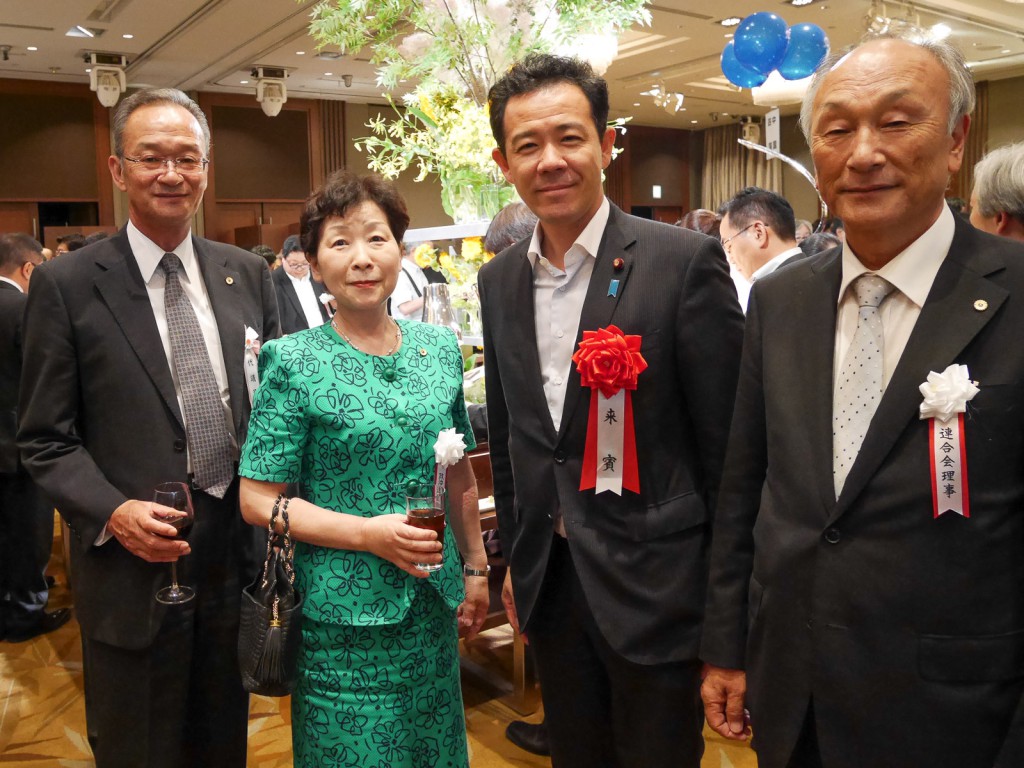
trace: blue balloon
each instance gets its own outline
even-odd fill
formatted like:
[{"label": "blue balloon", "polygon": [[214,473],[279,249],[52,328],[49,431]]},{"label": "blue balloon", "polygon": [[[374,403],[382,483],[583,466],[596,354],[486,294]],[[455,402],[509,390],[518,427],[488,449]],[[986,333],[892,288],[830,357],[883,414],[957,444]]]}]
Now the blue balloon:
[{"label": "blue balloon", "polygon": [[771,12],[758,12],[748,16],[739,24],[734,35],[735,53],[737,60],[745,67],[767,75],[777,68],[785,56],[788,43],[789,28],[782,18]]},{"label": "blue balloon", "polygon": [[779,74],[786,80],[798,80],[812,75],[815,70],[828,53],[829,47],[829,41],[824,30],[817,25],[808,23],[791,26],[788,48],[785,55],[778,67]]},{"label": "blue balloon", "polygon": [[767,80],[767,75],[753,70],[746,67],[738,61],[735,55],[734,41],[729,41],[724,47],[721,57],[721,67],[724,75],[731,83],[742,88],[753,88],[761,85]]}]

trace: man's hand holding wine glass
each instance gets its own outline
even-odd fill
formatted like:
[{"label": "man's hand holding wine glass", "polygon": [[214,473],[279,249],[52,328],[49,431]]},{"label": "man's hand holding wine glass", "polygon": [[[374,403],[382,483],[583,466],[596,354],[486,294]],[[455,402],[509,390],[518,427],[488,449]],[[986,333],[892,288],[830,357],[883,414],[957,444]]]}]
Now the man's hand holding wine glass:
[{"label": "man's hand holding wine glass", "polygon": [[107,528],[129,552],[149,562],[173,562],[191,551],[188,542],[177,538],[178,532],[174,526],[164,518],[183,517],[184,513],[151,501],[129,500],[118,507],[110,517]]}]

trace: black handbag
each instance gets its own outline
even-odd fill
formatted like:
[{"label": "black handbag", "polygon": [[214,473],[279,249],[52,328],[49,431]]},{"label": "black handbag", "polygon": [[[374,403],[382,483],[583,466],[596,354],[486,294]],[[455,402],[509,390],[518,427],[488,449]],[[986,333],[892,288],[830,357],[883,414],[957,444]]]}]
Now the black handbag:
[{"label": "black handbag", "polygon": [[[296,680],[296,663],[301,642],[302,596],[294,586],[293,545],[289,532],[288,499],[276,498],[269,523],[266,561],[262,570],[242,594],[238,650],[240,670],[244,688],[251,693],[267,696],[287,696],[293,691]],[[275,531],[279,512],[284,525],[282,534]]]}]

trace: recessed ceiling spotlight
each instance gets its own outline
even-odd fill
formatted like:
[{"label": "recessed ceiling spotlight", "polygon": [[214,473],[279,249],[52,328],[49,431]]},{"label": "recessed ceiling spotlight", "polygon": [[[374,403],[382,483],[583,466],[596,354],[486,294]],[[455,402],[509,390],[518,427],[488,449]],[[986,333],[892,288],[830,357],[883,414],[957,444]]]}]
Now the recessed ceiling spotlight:
[{"label": "recessed ceiling spotlight", "polygon": [[813,0],[790,0],[791,4],[796,7],[803,6],[807,5],[815,1]]},{"label": "recessed ceiling spotlight", "polygon": [[90,68],[86,68],[85,71],[87,73],[91,73],[92,71],[92,69]]},{"label": "recessed ceiling spotlight", "polygon": [[27,46],[26,50],[29,51],[38,51],[38,47],[34,46]]},{"label": "recessed ceiling spotlight", "polygon": [[699,121],[695,119],[694,119],[690,121],[692,125],[693,124],[697,124]]},{"label": "recessed ceiling spotlight", "polygon": [[303,55],[305,55],[305,51],[296,51],[295,53],[300,56]]},{"label": "recessed ceiling spotlight", "polygon": [[331,72],[324,72],[324,75],[325,77],[329,77],[333,75],[333,73]]},{"label": "recessed ceiling spotlight", "polygon": [[740,24],[742,20],[738,17],[730,17],[723,19],[719,22],[722,26],[729,27],[736,26]]},{"label": "recessed ceiling spotlight", "polygon": [[122,35],[123,40],[124,39],[133,39],[135,35],[128,33],[126,33]]},{"label": "recessed ceiling spotlight", "polygon": [[1004,49],[1000,51],[1003,54],[1010,54],[1012,50],[1008,49]]},{"label": "recessed ceiling spotlight", "polygon": [[633,105],[634,107],[638,107],[642,105],[638,102],[634,102]]},{"label": "recessed ceiling spotlight", "polygon": [[251,81],[244,79],[239,81],[241,85],[247,85]]},{"label": "recessed ceiling spotlight", "polygon": [[946,23],[937,23],[930,28],[932,40],[944,40],[952,34],[952,29]]}]

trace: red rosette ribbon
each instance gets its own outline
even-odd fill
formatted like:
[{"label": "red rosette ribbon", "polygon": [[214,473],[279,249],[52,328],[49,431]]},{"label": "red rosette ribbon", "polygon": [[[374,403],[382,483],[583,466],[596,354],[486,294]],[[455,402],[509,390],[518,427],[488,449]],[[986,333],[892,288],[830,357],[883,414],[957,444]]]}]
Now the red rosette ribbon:
[{"label": "red rosette ribbon", "polygon": [[580,490],[594,488],[596,493],[610,490],[620,495],[623,487],[636,493],[640,493],[634,424],[630,392],[636,389],[638,377],[648,366],[640,352],[642,338],[638,335],[627,335],[614,324],[595,331],[584,331],[579,347],[572,358],[581,377],[581,385],[592,389]]}]

